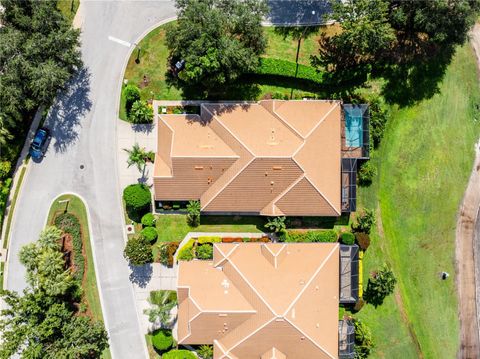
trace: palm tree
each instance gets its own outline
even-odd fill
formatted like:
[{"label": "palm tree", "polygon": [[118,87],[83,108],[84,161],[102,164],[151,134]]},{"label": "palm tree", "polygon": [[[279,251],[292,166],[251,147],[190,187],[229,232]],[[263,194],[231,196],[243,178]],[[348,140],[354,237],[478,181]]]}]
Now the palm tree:
[{"label": "palm tree", "polygon": [[265,228],[267,228],[275,233],[280,233],[286,230],[286,225],[285,223],[286,217],[282,216],[283,217],[279,217],[269,218],[267,223],[265,224]]},{"label": "palm tree", "polygon": [[200,223],[200,218],[201,206],[200,201],[192,201],[191,199],[187,205],[187,210],[188,214],[187,218],[190,225],[194,227],[198,226]]},{"label": "palm tree", "polygon": [[131,165],[136,165],[139,171],[143,173],[144,169],[145,169],[147,153],[144,148],[140,148],[138,144],[139,143],[135,143],[132,148],[133,149],[124,149],[129,155],[128,160],[127,158],[128,167],[133,166]]},{"label": "palm tree", "polygon": [[159,321],[164,328],[170,324],[171,316],[171,310],[177,305],[177,301],[171,298],[169,291],[160,291],[156,293],[154,303],[152,303],[152,308],[144,310],[144,313],[149,316],[149,321],[152,323]]},{"label": "palm tree", "polygon": [[62,231],[58,228],[54,226],[48,226],[40,233],[39,240],[38,240],[41,246],[44,247],[49,248],[53,250],[58,250],[60,249],[60,245],[59,241],[60,241],[62,235]]},{"label": "palm tree", "polygon": [[130,121],[135,124],[145,124],[153,122],[153,111],[151,107],[145,102],[140,100],[136,100],[133,104],[130,111],[129,116]]}]

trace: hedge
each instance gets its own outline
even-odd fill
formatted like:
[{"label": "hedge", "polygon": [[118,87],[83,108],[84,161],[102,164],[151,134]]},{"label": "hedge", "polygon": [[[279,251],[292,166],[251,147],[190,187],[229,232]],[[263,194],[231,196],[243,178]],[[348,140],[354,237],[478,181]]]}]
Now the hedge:
[{"label": "hedge", "polygon": [[198,359],[196,355],[191,352],[187,350],[179,349],[181,350],[172,350],[162,355],[162,359]]},{"label": "hedge", "polygon": [[309,231],[298,231],[290,230],[286,231],[279,236],[281,241],[297,243],[298,242],[336,242],[338,239],[337,233],[333,230]]},{"label": "hedge", "polygon": [[194,239],[190,239],[179,251],[177,258],[179,260],[189,261],[194,259],[195,257],[194,249],[195,241]]},{"label": "hedge", "polygon": [[142,229],[140,233],[143,237],[152,244],[153,244],[156,242],[158,235],[156,228],[152,227],[147,227],[143,229]]},{"label": "hedge", "polygon": [[55,218],[54,222],[55,226],[67,233],[72,237],[72,241],[74,264],[75,265],[74,278],[81,282],[83,279],[85,268],[85,259],[83,255],[83,244],[82,239],[81,228],[80,223],[78,219],[75,215],[68,213],[63,213]]},{"label": "hedge", "polygon": [[165,351],[171,348],[173,344],[173,339],[171,331],[172,330],[160,329],[155,331],[151,334],[151,340],[154,347],[159,351]]},{"label": "hedge", "polygon": [[[274,76],[291,77],[295,77],[296,68],[297,66],[295,62],[280,59],[272,58],[260,58],[260,65],[256,72],[257,74]],[[319,84],[323,82],[322,74],[317,72],[314,68],[306,65],[299,64],[296,78],[311,81]]]}]

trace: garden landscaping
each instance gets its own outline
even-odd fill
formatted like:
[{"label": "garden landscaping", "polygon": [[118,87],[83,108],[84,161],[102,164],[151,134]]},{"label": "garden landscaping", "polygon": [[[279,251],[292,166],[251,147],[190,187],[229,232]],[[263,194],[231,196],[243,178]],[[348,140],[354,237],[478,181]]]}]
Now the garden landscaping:
[{"label": "garden landscaping", "polygon": [[[68,246],[71,251],[71,256],[73,260],[74,276],[81,284],[83,292],[80,308],[85,314],[94,320],[99,321],[103,321],[103,315],[97,285],[91,245],[89,236],[87,212],[84,204],[81,199],[73,195],[64,195],[57,198],[53,203],[50,209],[47,222],[51,225],[55,225],[66,233],[68,241],[72,240]],[[108,348],[103,352],[102,359],[108,359],[112,357]],[[69,201],[65,202],[59,203],[59,201]]]},{"label": "garden landscaping", "polygon": [[[268,43],[266,51],[257,74],[244,76],[236,87],[230,89],[228,93],[222,94],[221,99],[226,100],[255,100],[265,98],[292,98],[314,97],[320,94],[318,84],[321,80],[321,76],[310,65],[310,56],[318,53],[319,46],[318,41],[321,31],[330,32],[335,30],[331,27],[326,27],[302,40],[299,55],[299,67],[296,80],[295,81],[297,41],[289,34],[284,35],[273,27],[265,27],[264,30]],[[140,97],[142,101],[157,100],[171,100],[194,99],[191,94],[185,94],[179,89],[168,83],[166,76],[168,68],[168,50],[165,43],[165,30],[170,24],[165,24],[153,30],[142,39],[138,46],[139,50],[139,64],[137,60],[138,51],[133,52],[128,62],[124,77],[128,84],[135,84],[140,90]],[[127,119],[125,107],[125,95],[122,90],[119,117],[123,120]],[[181,108],[176,110],[172,108],[168,112],[182,112]],[[188,113],[197,110],[188,108],[184,111]]]}]

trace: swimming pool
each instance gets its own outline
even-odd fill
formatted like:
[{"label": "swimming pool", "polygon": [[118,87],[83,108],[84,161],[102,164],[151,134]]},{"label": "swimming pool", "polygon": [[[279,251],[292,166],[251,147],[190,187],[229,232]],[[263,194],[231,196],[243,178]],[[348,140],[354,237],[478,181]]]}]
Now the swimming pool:
[{"label": "swimming pool", "polygon": [[363,112],[361,108],[357,108],[353,107],[348,109],[345,113],[345,129],[346,147],[361,147],[363,144]]}]

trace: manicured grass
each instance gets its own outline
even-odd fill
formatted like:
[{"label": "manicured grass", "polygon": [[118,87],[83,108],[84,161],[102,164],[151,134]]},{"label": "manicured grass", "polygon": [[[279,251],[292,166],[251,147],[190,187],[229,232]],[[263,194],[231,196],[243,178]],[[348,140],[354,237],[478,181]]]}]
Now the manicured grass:
[{"label": "manicured grass", "polygon": [[0,289],[3,289],[4,277],[4,272],[5,264],[6,263],[2,262],[0,264]]},{"label": "manicured grass", "polygon": [[146,333],[145,338],[147,344],[147,348],[149,356],[150,359],[157,359],[161,358],[160,356],[155,350],[152,343],[152,335]]},{"label": "manicured grass", "polygon": [[[84,250],[87,257],[86,264],[85,278],[82,284],[82,287],[84,291],[84,296],[88,306],[88,310],[91,314],[92,318],[97,321],[103,321],[103,315],[97,285],[92,251],[88,228],[89,227],[86,209],[84,204],[81,199],[73,195],[64,195],[57,198],[52,205],[48,217],[48,223],[53,225],[55,216],[62,213],[66,208],[66,203],[58,203],[60,201],[69,199],[68,208],[68,212],[76,216],[81,224]],[[108,347],[104,352],[102,356],[103,359],[110,359],[111,355]]]},{"label": "manicured grass", "polygon": [[[455,358],[459,343],[459,327],[454,263],[456,214],[464,192],[474,158],[474,144],[480,131],[475,119],[480,117],[474,106],[480,102],[475,60],[471,48],[467,45],[459,49],[442,82],[439,93],[430,99],[408,108],[393,108],[381,147],[375,155],[373,161],[379,168],[379,175],[372,188],[360,190],[360,203],[373,209],[379,205],[384,231],[384,238],[374,235],[374,240],[365,257],[364,282],[370,271],[378,267],[383,260],[390,264],[399,279],[398,286],[411,327],[425,358]],[[399,311],[391,297],[379,308],[366,307],[358,315],[372,327],[377,344],[376,357],[419,357],[414,351],[413,341],[407,339],[405,326],[399,316]],[[452,276],[446,281],[439,280],[440,271],[447,271]]]},{"label": "manicured grass", "polygon": [[[168,85],[166,81],[168,50],[165,44],[165,30],[170,24],[165,24],[153,30],[144,38],[133,52],[129,60],[124,76],[129,82],[139,86],[142,100],[156,99],[161,100],[180,100],[185,98],[181,90]],[[267,94],[281,94],[289,96],[293,94],[298,98],[315,95],[316,89],[310,86],[295,86],[292,94],[292,81],[279,79],[251,77],[243,79],[223,97],[223,99],[242,100],[260,99]],[[272,27],[265,27],[264,31],[268,40],[268,45],[265,56],[277,58],[295,62],[297,47],[297,41],[290,36],[285,38]],[[310,56],[318,53],[318,34],[314,34],[302,40],[299,58],[299,64],[310,65]],[[122,95],[119,112],[119,118],[126,120],[123,95]],[[320,31],[333,31],[329,28],[325,28]],[[140,56],[137,52],[140,47]],[[140,62],[136,63],[137,56]],[[147,81],[144,83],[144,75]]]},{"label": "manicured grass", "polygon": [[75,16],[75,15],[80,3],[80,0],[58,0],[57,5],[58,10],[69,20],[72,22]]},{"label": "manicured grass", "polygon": [[156,225],[158,232],[158,238],[157,242],[181,241],[188,232],[251,232],[258,233],[264,231],[264,226],[265,221],[262,217],[250,216],[201,216],[201,224],[197,227],[191,227],[187,224],[186,215],[161,215],[157,217]]},{"label": "manicured grass", "polygon": [[23,182],[23,179],[26,171],[26,167],[22,167],[19,177],[19,179],[17,183],[10,207],[7,219],[5,235],[5,239],[3,243],[3,248],[7,248],[8,246],[11,223],[13,216],[18,195]]}]

